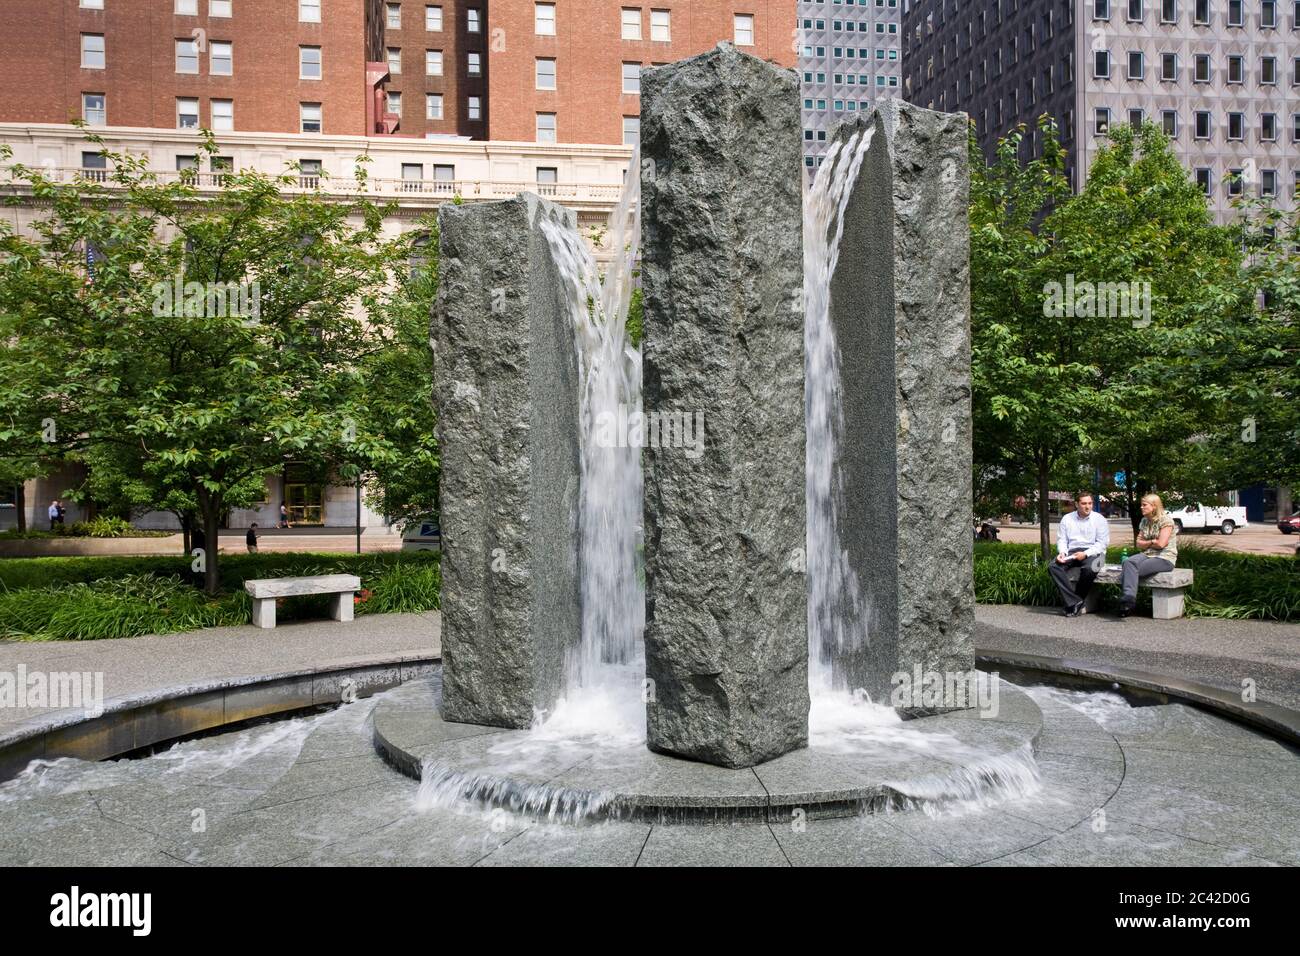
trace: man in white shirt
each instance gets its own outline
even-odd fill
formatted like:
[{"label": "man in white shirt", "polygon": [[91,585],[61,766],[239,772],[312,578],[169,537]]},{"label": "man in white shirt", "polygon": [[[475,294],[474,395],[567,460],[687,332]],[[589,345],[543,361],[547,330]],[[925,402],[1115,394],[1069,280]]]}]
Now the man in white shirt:
[{"label": "man in white shirt", "polygon": [[53,532],[60,523],[59,516],[59,504],[57,500],[53,500],[50,505],[47,512],[50,524],[50,530]]},{"label": "man in white shirt", "polygon": [[1097,574],[1104,565],[1106,549],[1109,543],[1109,525],[1105,518],[1093,511],[1093,496],[1088,492],[1081,492],[1075,496],[1076,511],[1063,515],[1059,525],[1057,537],[1057,556],[1049,568],[1049,572],[1063,599],[1065,616],[1074,617],[1086,613],[1084,602]]}]

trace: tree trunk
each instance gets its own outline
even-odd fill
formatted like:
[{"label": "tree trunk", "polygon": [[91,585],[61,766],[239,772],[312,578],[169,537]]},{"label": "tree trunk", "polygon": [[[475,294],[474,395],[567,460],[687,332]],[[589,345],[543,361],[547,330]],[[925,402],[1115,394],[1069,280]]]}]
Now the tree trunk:
[{"label": "tree trunk", "polygon": [[16,484],[15,495],[16,517],[16,529],[19,534],[25,534],[27,530],[26,507],[25,482],[19,480]]},{"label": "tree trunk", "polygon": [[1125,462],[1125,492],[1132,532],[1133,542],[1136,546],[1138,528],[1141,516],[1137,501],[1137,496],[1135,492],[1136,483],[1131,463]]},{"label": "tree trunk", "polygon": [[180,522],[182,536],[183,554],[189,555],[191,548],[191,522],[189,514],[177,512],[177,516]]},{"label": "tree trunk", "polygon": [[218,538],[220,511],[220,505],[219,500],[211,503],[205,510],[203,516],[205,543],[206,568],[205,575],[205,592],[210,595],[216,595],[219,589],[218,562]]},{"label": "tree trunk", "polygon": [[1046,457],[1038,460],[1038,515],[1040,527],[1040,547],[1044,561],[1051,561],[1051,550],[1048,499],[1049,491],[1048,487],[1049,469]]}]

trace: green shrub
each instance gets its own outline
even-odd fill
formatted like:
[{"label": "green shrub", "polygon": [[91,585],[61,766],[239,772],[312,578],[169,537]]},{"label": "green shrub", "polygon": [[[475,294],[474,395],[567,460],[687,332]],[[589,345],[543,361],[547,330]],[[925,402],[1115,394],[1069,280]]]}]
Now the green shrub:
[{"label": "green shrub", "polygon": [[[244,579],[332,573],[358,573],[369,598],[357,606],[358,613],[415,612],[438,607],[439,555],[424,551],[355,555],[285,553],[222,556],[223,594],[211,599],[196,586],[186,557],[8,559],[0,563],[0,637],[34,640],[85,640],[171,633],[207,627],[247,624],[252,603],[242,586]],[[329,596],[307,596],[287,599],[277,611],[278,620],[290,620],[328,616]]]},{"label": "green shrub", "polygon": [[127,521],[119,517],[98,516],[88,521],[78,522],[71,526],[70,533],[75,536],[82,536],[96,538],[116,538],[130,536],[136,533],[136,529]]},{"label": "green shrub", "polygon": [[[1189,616],[1263,619],[1281,621],[1300,621],[1300,559],[1237,553],[1180,540],[1179,566],[1195,571],[1193,586],[1188,590],[1186,609]],[[977,602],[1047,606],[1059,604],[1059,597],[1042,563],[1037,544],[979,542],[975,544],[975,589]],[[1103,604],[1118,607],[1118,588],[1103,587]],[[1119,564],[1123,547],[1109,548],[1107,562]],[[1149,590],[1139,590],[1139,607],[1149,607]]]}]

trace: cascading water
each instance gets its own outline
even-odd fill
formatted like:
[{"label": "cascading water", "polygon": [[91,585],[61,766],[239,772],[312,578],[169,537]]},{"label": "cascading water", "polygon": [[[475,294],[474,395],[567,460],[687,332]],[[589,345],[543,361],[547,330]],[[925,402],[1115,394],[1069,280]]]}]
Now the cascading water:
[{"label": "cascading water", "polygon": [[809,677],[814,714],[831,703],[827,696],[836,691],[846,696],[853,688],[835,686],[834,658],[859,649],[869,638],[869,612],[864,594],[839,535],[838,517],[844,498],[843,478],[838,466],[838,449],[843,427],[838,349],[830,317],[830,285],[838,260],[846,206],[873,136],[871,128],[831,145],[810,189],[805,189],[804,216],[805,371],[806,377],[807,546]]},{"label": "cascading water", "polygon": [[618,743],[645,739],[645,717],[641,689],[644,676],[644,589],[638,569],[641,530],[642,480],[639,442],[632,424],[641,414],[641,354],[628,338],[626,328],[640,237],[639,160],[634,153],[621,199],[609,220],[608,239],[615,254],[602,280],[591,251],[575,231],[543,219],[542,228],[560,269],[577,343],[581,392],[580,589],[582,605],[581,638],[567,655],[564,696],[536,732],[561,738],[593,734]]}]

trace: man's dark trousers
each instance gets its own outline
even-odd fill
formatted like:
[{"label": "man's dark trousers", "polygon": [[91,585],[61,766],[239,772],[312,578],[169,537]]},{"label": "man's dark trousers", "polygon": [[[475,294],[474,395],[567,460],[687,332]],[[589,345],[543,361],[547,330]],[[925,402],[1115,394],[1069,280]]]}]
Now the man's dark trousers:
[{"label": "man's dark trousers", "polygon": [[1083,561],[1071,560],[1064,564],[1058,563],[1054,558],[1049,567],[1049,572],[1061,595],[1066,610],[1073,610],[1082,605],[1094,582],[1098,573],[1090,568],[1092,561],[1086,557]]}]

